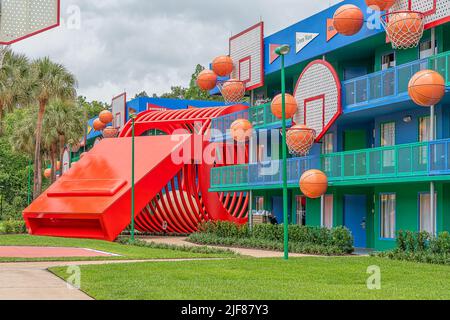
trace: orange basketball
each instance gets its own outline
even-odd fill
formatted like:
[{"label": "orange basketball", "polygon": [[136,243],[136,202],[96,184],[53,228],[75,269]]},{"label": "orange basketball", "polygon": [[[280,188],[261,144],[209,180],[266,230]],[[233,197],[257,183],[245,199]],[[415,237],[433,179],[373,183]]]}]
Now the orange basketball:
[{"label": "orange basketball", "polygon": [[396,0],[366,0],[366,2],[367,6],[374,10],[380,11],[384,11],[388,10],[395,4]]},{"label": "orange basketball", "polygon": [[105,111],[100,112],[99,116],[99,120],[106,125],[112,122],[113,120],[113,114],[109,111],[107,110],[103,110]]},{"label": "orange basketball", "polygon": [[215,87],[217,83],[217,76],[213,71],[209,70],[203,70],[199,75],[197,79],[197,84],[200,89],[205,91],[209,91],[215,88]]},{"label": "orange basketball", "polygon": [[242,99],[245,95],[246,90],[245,85],[242,81],[239,81],[235,79],[230,79],[223,84],[222,89],[222,95],[227,102],[238,102],[242,100]]},{"label": "orange basketball", "polygon": [[95,131],[101,131],[106,128],[106,124],[101,121],[101,120],[97,118],[98,119],[95,119],[93,123],[93,127]]},{"label": "orange basketball", "polygon": [[44,176],[46,179],[50,179],[52,174],[52,169],[49,168],[44,171]]},{"label": "orange basketball", "polygon": [[429,107],[437,104],[441,101],[445,94],[446,87],[445,83],[445,79],[437,72],[432,70],[423,70],[416,73],[411,79],[409,83],[408,90],[410,96],[413,101],[420,106]]},{"label": "orange basketball", "polygon": [[328,179],[325,173],[319,170],[309,170],[304,173],[301,177],[300,182],[300,189],[304,195],[311,199],[315,199],[319,198],[324,195],[327,191],[328,187]]},{"label": "orange basketball", "polygon": [[237,142],[244,142],[248,141],[251,137],[253,133],[253,127],[252,123],[248,120],[244,119],[238,119],[232,123],[230,129],[232,138]]},{"label": "orange basketball", "polygon": [[119,130],[118,129],[111,126],[110,126],[103,130],[103,137],[106,138],[115,138],[119,132]]},{"label": "orange basketball", "polygon": [[364,15],[362,11],[358,7],[354,5],[344,5],[337,9],[334,15],[334,27],[338,33],[347,36],[352,36],[360,31],[364,23]]},{"label": "orange basketball", "polygon": [[228,76],[233,72],[234,64],[232,59],[228,56],[219,56],[213,60],[212,67],[213,70],[216,75],[223,77]]},{"label": "orange basketball", "polygon": [[[289,149],[290,150],[303,156],[304,156],[308,153],[310,148],[313,144],[315,140],[316,136],[315,131],[310,129],[304,125],[295,125],[287,132],[286,137],[286,143]],[[295,130],[297,129],[303,129],[301,130]]]},{"label": "orange basketball", "polygon": [[418,38],[422,35],[424,27],[423,17],[420,13],[414,12],[399,12],[389,15],[386,27],[386,31],[390,39],[395,43],[397,47],[405,47],[405,48],[417,45]]},{"label": "orange basketball", "polygon": [[[296,114],[298,109],[298,105],[296,100],[295,97],[289,94],[286,94],[285,97],[286,115],[286,119],[291,119]],[[279,94],[272,100],[271,109],[271,110],[275,117],[282,119],[282,96],[283,95]]]}]

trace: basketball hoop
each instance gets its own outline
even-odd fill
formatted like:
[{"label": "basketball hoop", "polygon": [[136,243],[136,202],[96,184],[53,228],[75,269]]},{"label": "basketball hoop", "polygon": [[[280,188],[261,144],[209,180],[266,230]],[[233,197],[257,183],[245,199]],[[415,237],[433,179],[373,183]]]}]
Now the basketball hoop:
[{"label": "basketball hoop", "polygon": [[316,131],[305,126],[295,126],[285,131],[287,132],[286,137],[286,141],[290,154],[299,157],[304,157],[308,155],[315,141],[316,137]]},{"label": "basketball hoop", "polygon": [[246,87],[245,82],[239,80],[233,79],[229,79],[231,80],[224,81],[220,81],[217,83],[217,87],[218,87],[226,103],[237,103],[242,102],[242,101],[245,96],[246,91]]},{"label": "basketball hoop", "polygon": [[424,14],[420,12],[407,10],[409,11],[393,11],[382,16],[381,21],[391,42],[394,49],[407,49],[417,47],[419,44],[424,32]]}]

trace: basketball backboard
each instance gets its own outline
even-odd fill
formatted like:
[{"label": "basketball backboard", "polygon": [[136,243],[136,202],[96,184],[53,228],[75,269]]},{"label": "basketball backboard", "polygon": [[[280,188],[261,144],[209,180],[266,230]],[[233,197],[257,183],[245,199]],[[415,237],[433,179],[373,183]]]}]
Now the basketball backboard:
[{"label": "basketball backboard", "polygon": [[423,13],[425,17],[425,29],[432,28],[450,21],[450,0],[398,0],[391,9],[390,12],[397,11],[402,11],[406,10],[417,11]]},{"label": "basketball backboard", "polygon": [[112,99],[112,113],[114,117],[113,124],[114,128],[121,130],[125,124],[126,118],[126,93],[122,93]]},{"label": "basketball backboard", "polygon": [[341,82],[333,66],[324,60],[315,60],[308,65],[300,76],[295,89],[294,95],[298,104],[298,111],[293,119],[295,124],[303,124],[317,132],[316,140],[318,143],[342,113]]},{"label": "basketball backboard", "polygon": [[0,0],[0,45],[9,45],[37,34],[59,26],[60,22],[60,0]]},{"label": "basketball backboard", "polygon": [[246,90],[249,91],[264,86],[264,23],[261,22],[230,38],[229,43],[229,54],[234,63],[234,69],[231,78],[246,82]]}]

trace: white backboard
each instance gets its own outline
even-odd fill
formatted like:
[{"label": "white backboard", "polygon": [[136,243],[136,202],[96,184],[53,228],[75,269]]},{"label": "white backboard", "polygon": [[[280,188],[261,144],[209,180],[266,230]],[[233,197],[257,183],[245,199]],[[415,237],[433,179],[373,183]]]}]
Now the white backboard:
[{"label": "white backboard", "polygon": [[2,0],[0,3],[1,8],[0,23],[0,45],[9,45],[37,34],[59,26],[60,22],[60,0]]},{"label": "white backboard", "polygon": [[391,9],[390,12],[397,11],[409,10],[421,12],[425,15],[425,28],[428,29],[445,23],[450,21],[450,0],[398,0]]},{"label": "white backboard", "polygon": [[122,129],[125,124],[126,118],[126,93],[122,93],[112,99],[112,113],[114,117],[113,124],[114,127],[118,129]]},{"label": "white backboard", "polygon": [[308,65],[300,76],[295,89],[294,95],[298,104],[298,111],[293,118],[294,123],[300,125],[305,125],[316,131],[317,136],[316,140],[319,142],[326,133],[342,113],[341,82],[334,68],[327,62],[323,60],[315,60]]},{"label": "white backboard", "polygon": [[231,77],[245,82],[247,91],[249,91],[264,86],[264,23],[261,22],[230,38],[229,43],[229,54],[234,63],[234,69]]}]

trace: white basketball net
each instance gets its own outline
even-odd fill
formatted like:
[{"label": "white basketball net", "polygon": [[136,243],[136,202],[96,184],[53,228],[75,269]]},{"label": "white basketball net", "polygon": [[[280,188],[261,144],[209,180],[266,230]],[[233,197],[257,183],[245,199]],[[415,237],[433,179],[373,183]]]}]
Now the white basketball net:
[{"label": "white basketball net", "polygon": [[[299,157],[304,157],[308,155],[315,141],[316,137],[316,132],[314,129],[304,128],[292,128],[287,130],[286,138],[288,149],[290,154]],[[298,134],[303,132],[305,134]]]},{"label": "white basketball net", "polygon": [[220,81],[216,84],[221,93],[226,103],[237,103],[242,102],[245,96],[246,91],[246,87],[245,82],[236,80],[230,80],[226,81]]},{"label": "white basketball net", "polygon": [[[418,46],[423,36],[424,30],[424,14],[420,12],[412,11],[395,11],[390,13],[383,15],[381,21],[392,44],[393,49],[406,49],[413,48]],[[412,19],[408,18],[404,19],[399,19],[397,14],[406,14],[409,13],[415,15],[414,20],[419,16],[421,21],[420,25],[416,23],[411,23]]]}]

